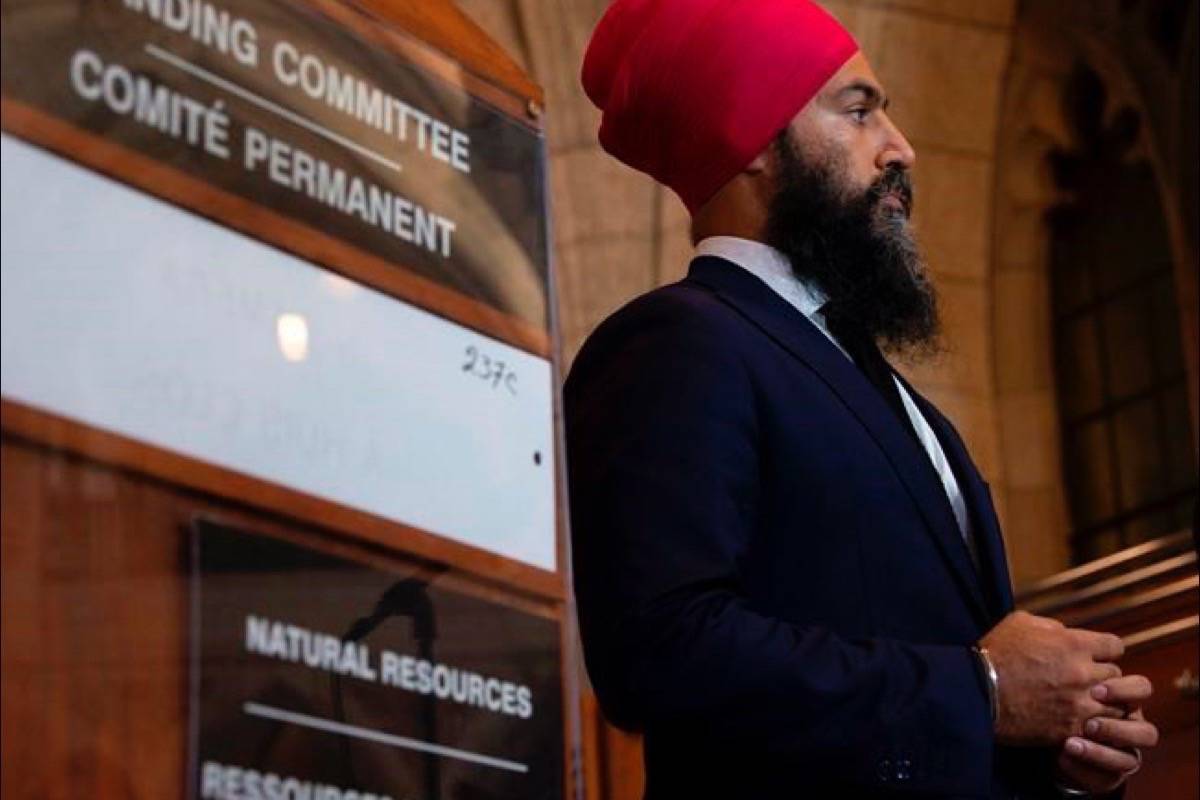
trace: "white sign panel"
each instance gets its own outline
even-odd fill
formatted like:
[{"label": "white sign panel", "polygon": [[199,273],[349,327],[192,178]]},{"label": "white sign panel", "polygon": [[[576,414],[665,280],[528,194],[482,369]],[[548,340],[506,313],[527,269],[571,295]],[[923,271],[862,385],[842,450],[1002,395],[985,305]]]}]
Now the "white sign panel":
[{"label": "white sign panel", "polygon": [[555,570],[554,452],[551,366],[547,361],[382,294],[5,136],[2,143],[2,290],[0,388],[5,398],[413,526],[547,570]]}]

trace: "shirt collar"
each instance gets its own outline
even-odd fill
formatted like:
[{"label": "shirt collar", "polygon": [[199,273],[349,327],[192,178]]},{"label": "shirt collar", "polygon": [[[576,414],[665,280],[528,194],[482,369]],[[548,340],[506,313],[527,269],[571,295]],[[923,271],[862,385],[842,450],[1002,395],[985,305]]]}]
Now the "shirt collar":
[{"label": "shirt collar", "polygon": [[816,324],[822,331],[827,333],[824,318],[818,311],[828,298],[818,288],[801,280],[795,275],[790,261],[784,253],[762,242],[729,236],[712,236],[701,240],[696,247],[696,256],[716,256],[736,264],[760,279],[785,300]]}]

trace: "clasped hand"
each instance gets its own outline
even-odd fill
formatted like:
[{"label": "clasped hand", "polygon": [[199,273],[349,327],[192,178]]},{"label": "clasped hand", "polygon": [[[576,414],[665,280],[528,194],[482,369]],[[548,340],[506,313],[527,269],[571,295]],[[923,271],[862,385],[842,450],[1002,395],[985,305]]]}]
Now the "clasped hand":
[{"label": "clasped hand", "polygon": [[987,648],[999,678],[996,729],[997,741],[1019,745],[1049,745],[1058,748],[1057,768],[1060,785],[1100,794],[1115,789],[1141,766],[1141,749],[1155,746],[1159,731],[1142,716],[1141,704],[1152,695],[1151,681],[1140,675],[1123,676],[1114,662],[1125,652],[1119,636],[1070,628],[1055,620],[1018,611],[1007,616],[981,640],[980,645]]}]

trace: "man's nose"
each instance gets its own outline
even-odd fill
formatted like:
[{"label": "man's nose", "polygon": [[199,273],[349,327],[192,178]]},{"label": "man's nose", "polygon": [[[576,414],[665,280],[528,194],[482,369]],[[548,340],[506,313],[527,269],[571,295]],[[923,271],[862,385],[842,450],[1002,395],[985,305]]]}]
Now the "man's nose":
[{"label": "man's nose", "polygon": [[908,170],[912,169],[916,160],[916,153],[912,146],[891,120],[884,115],[884,122],[885,138],[877,156],[876,165],[878,169],[882,170],[893,164],[898,164]]}]

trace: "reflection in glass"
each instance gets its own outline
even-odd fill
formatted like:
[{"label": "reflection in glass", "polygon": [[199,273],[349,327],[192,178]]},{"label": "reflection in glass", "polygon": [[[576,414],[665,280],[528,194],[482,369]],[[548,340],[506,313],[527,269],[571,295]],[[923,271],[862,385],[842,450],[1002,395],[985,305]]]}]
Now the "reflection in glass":
[{"label": "reflection in glass", "polygon": [[1153,362],[1150,345],[1146,308],[1146,294],[1138,289],[1128,293],[1107,304],[1101,313],[1105,351],[1108,357],[1109,383],[1110,394],[1114,399],[1128,397],[1146,389],[1153,381]]},{"label": "reflection in glass", "polygon": [[1104,393],[1094,318],[1089,316],[1073,320],[1063,326],[1057,341],[1059,353],[1058,364],[1062,387],[1060,400],[1066,413],[1075,416],[1095,411],[1103,404]]},{"label": "reflection in glass", "polygon": [[1081,427],[1068,437],[1066,459],[1068,467],[1067,479],[1072,503],[1073,518],[1084,525],[1106,518],[1116,511],[1114,478],[1108,450],[1108,425],[1101,420]]},{"label": "reflection in glass", "polygon": [[277,338],[280,350],[285,359],[291,362],[299,362],[307,359],[309,343],[309,331],[307,322],[303,316],[295,313],[283,313],[277,318],[276,325]]}]

